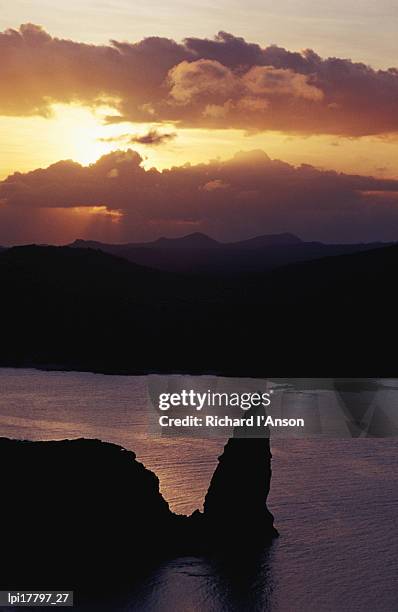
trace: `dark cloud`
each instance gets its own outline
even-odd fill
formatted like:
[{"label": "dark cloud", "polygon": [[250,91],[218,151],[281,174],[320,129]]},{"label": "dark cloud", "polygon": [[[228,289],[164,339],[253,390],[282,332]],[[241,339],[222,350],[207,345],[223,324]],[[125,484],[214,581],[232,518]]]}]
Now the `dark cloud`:
[{"label": "dark cloud", "polygon": [[99,141],[108,143],[115,142],[119,142],[123,141],[129,144],[136,144],[156,146],[169,142],[175,139],[178,135],[174,132],[170,133],[162,133],[155,129],[150,129],[147,133],[143,134],[138,134],[134,135],[128,134],[124,134],[117,136],[105,138],[100,138]]},{"label": "dark cloud", "polygon": [[393,133],[398,132],[398,69],[375,70],[364,64],[334,57],[323,59],[310,49],[297,54],[277,46],[262,47],[221,31],[213,40],[188,37],[182,44],[166,38],[150,37],[136,43],[113,41],[108,45],[92,45],[54,38],[37,25],[25,24],[18,30],[8,30],[0,34],[0,63],[3,85],[0,91],[0,113],[7,115],[48,115],[54,102],[78,102],[89,105],[109,103],[120,114],[107,118],[114,123],[123,120],[138,122],[174,122],[181,127],[236,128],[247,130],[279,130],[300,133],[332,134],[350,136]]},{"label": "dark cloud", "polygon": [[175,133],[161,133],[156,130],[151,130],[143,135],[139,135],[131,136],[129,140],[130,144],[158,145],[163,144],[172,140],[176,138],[177,134]]},{"label": "dark cloud", "polygon": [[112,152],[86,168],[71,161],[61,161],[47,168],[25,173],[15,173],[0,183],[0,243],[31,241],[63,242],[79,236],[109,241],[146,240],[162,235],[179,235],[193,230],[205,232],[217,238],[225,240],[265,233],[293,232],[308,240],[347,241],[395,240],[398,223],[398,181],[343,174],[317,169],[309,165],[293,166],[278,160],[271,160],[262,150],[236,154],[231,160],[194,165],[187,164],[160,172],[155,169],[144,170],[141,157],[134,150]]}]

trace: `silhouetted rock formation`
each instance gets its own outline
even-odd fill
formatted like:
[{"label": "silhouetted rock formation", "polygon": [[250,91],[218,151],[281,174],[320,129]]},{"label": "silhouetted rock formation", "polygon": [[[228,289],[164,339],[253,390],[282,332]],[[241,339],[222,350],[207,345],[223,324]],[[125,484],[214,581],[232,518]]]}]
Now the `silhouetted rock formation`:
[{"label": "silhouetted rock formation", "polygon": [[[204,503],[204,515],[207,527],[212,533],[213,540],[224,542],[228,541],[234,542],[236,538],[244,537],[249,544],[260,543],[278,534],[273,526],[274,518],[267,508],[266,501],[269,493],[271,480],[271,456],[269,441],[269,430],[263,427],[235,427],[234,432],[234,437],[229,439],[222,454],[219,458],[219,463],[213,475]],[[252,408],[246,413],[246,417],[257,416],[258,409]]]},{"label": "silhouetted rock formation", "polygon": [[[108,591],[116,584],[130,585],[159,561],[174,555],[220,552],[222,542],[214,539],[214,533],[233,523],[234,535],[245,532],[246,519],[251,516],[269,540],[275,533],[265,505],[270,479],[270,457],[268,440],[232,440],[226,446],[225,457],[217,470],[208,494],[204,513],[196,512],[190,517],[174,515],[159,491],[159,479],[137,461],[134,453],[113,444],[84,439],[43,442],[29,442],[0,438],[0,455],[3,491],[1,514],[2,534],[1,579],[3,588],[64,588]],[[231,470],[236,470],[235,494],[232,494]],[[244,514],[239,518],[245,500],[247,505]],[[243,475],[251,487],[243,485]]]},{"label": "silhouetted rock formation", "polygon": [[[145,559],[159,554],[164,536],[172,523],[173,515],[159,491],[159,479],[135,459],[135,454],[113,444],[83,439],[52,442],[31,442],[10,440],[2,438],[0,442],[3,494],[1,521],[3,529],[1,583],[20,588],[24,585],[39,586],[45,584],[69,585],[109,580],[115,575],[122,581],[139,570]],[[131,558],[128,564],[124,558],[126,554]]]}]

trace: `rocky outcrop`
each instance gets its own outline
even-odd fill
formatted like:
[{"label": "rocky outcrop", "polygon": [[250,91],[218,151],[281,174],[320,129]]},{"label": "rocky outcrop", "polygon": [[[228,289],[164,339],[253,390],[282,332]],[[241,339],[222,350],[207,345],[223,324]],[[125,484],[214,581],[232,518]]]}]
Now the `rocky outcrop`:
[{"label": "rocky outcrop", "polygon": [[[271,457],[268,428],[260,427],[256,428],[240,426],[234,429],[234,436],[227,442],[211,481],[204,503],[204,516],[207,528],[211,533],[213,542],[222,542],[225,546],[229,541],[235,542],[237,538],[242,538],[252,546],[270,539],[278,534],[273,525],[274,519],[266,504],[271,482]],[[256,416],[257,410],[252,408],[245,416]]]},{"label": "rocky outcrop", "polygon": [[[3,439],[0,442],[0,453],[2,484],[1,524],[3,528],[1,582],[19,589],[23,585],[79,584],[112,579],[113,575],[127,580],[149,560],[156,558],[166,547],[166,536],[171,537],[174,516],[159,491],[159,479],[135,459],[135,454],[116,445],[94,440],[81,439],[52,442],[32,442]],[[126,565],[126,557],[131,559]]]},{"label": "rocky outcrop", "polygon": [[2,502],[0,514],[3,530],[1,547],[2,551],[0,571],[4,588],[76,588],[107,588],[116,583],[130,584],[155,563],[173,555],[212,553],[223,547],[227,542],[229,529],[233,529],[234,537],[247,532],[248,520],[267,539],[273,536],[272,517],[265,506],[270,480],[270,453],[267,439],[231,439],[226,446],[209,488],[203,513],[197,511],[190,518],[173,514],[160,492],[158,477],[137,461],[134,453],[114,444],[85,439],[42,442],[19,441],[0,438],[0,457],[2,477]]}]

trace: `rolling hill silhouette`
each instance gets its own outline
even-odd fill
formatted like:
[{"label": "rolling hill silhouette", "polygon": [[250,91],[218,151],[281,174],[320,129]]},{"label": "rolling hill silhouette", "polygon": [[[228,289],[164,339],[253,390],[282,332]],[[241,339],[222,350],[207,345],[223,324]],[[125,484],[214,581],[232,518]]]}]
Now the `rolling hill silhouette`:
[{"label": "rolling hill silhouette", "polygon": [[201,373],[208,372],[256,376],[387,376],[396,374],[388,351],[396,346],[396,321],[397,303],[395,280],[398,263],[398,245],[299,263],[256,274],[194,276],[165,272],[138,265],[98,250],[63,247],[28,246],[8,249],[0,255],[0,280],[3,298],[0,304],[3,328],[0,358],[0,365],[54,367],[125,373],[156,371]]},{"label": "rolling hill silhouette", "polygon": [[288,233],[264,235],[236,242],[222,243],[200,233],[194,233],[178,238],[160,238],[152,242],[121,244],[109,244],[93,241],[77,240],[69,246],[80,248],[93,248],[122,257],[132,262],[161,270],[191,274],[235,275],[261,272],[292,263],[372,249],[387,246],[383,243],[363,244],[325,244],[318,242],[304,242],[295,235]]},{"label": "rolling hill silhouette", "polygon": [[272,245],[279,245],[298,244],[303,243],[301,239],[294,235],[289,233],[263,235],[248,239],[235,242],[223,243],[216,240],[201,232],[196,232],[175,238],[161,237],[153,241],[136,243],[116,244],[102,243],[102,242],[78,239],[70,246],[76,246],[80,248],[88,247],[91,248],[121,248],[146,248],[191,249],[223,248],[259,248]]}]

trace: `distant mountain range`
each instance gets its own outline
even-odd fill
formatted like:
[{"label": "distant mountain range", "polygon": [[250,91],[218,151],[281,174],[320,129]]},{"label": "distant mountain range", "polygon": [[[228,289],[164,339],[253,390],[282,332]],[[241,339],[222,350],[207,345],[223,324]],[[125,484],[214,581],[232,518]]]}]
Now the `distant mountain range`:
[{"label": "distant mountain range", "polygon": [[394,245],[353,253],[328,257],[244,275],[192,275],[149,269],[97,249],[85,248],[27,246],[10,248],[0,254],[1,318],[3,323],[0,350],[0,365],[54,367],[120,373],[152,372],[221,373],[232,375],[296,377],[350,377],[397,376],[396,366],[393,358],[398,339],[396,320],[398,301],[395,281],[398,268],[398,246]]},{"label": "distant mountain range", "polygon": [[174,238],[161,237],[153,241],[137,243],[131,243],[116,245],[108,244],[94,241],[76,240],[72,246],[96,248],[106,247],[113,248],[143,248],[190,249],[241,248],[252,248],[256,249],[268,246],[298,244],[302,243],[301,239],[294,235],[289,233],[274,234],[258,236],[253,238],[235,242],[223,243],[212,238],[203,233],[197,232],[180,237]]},{"label": "distant mountain range", "polygon": [[[293,234],[287,233],[264,235],[236,242],[222,243],[202,233],[194,233],[178,238],[160,238],[154,241],[143,243],[109,244],[93,241],[77,240],[69,246],[76,248],[88,248],[97,249],[126,259],[134,263],[166,271],[181,272],[191,274],[234,275],[261,272],[292,263],[351,253],[383,247],[387,243],[335,244],[325,244],[318,242],[305,242]],[[182,258],[181,251],[185,252]]]}]

